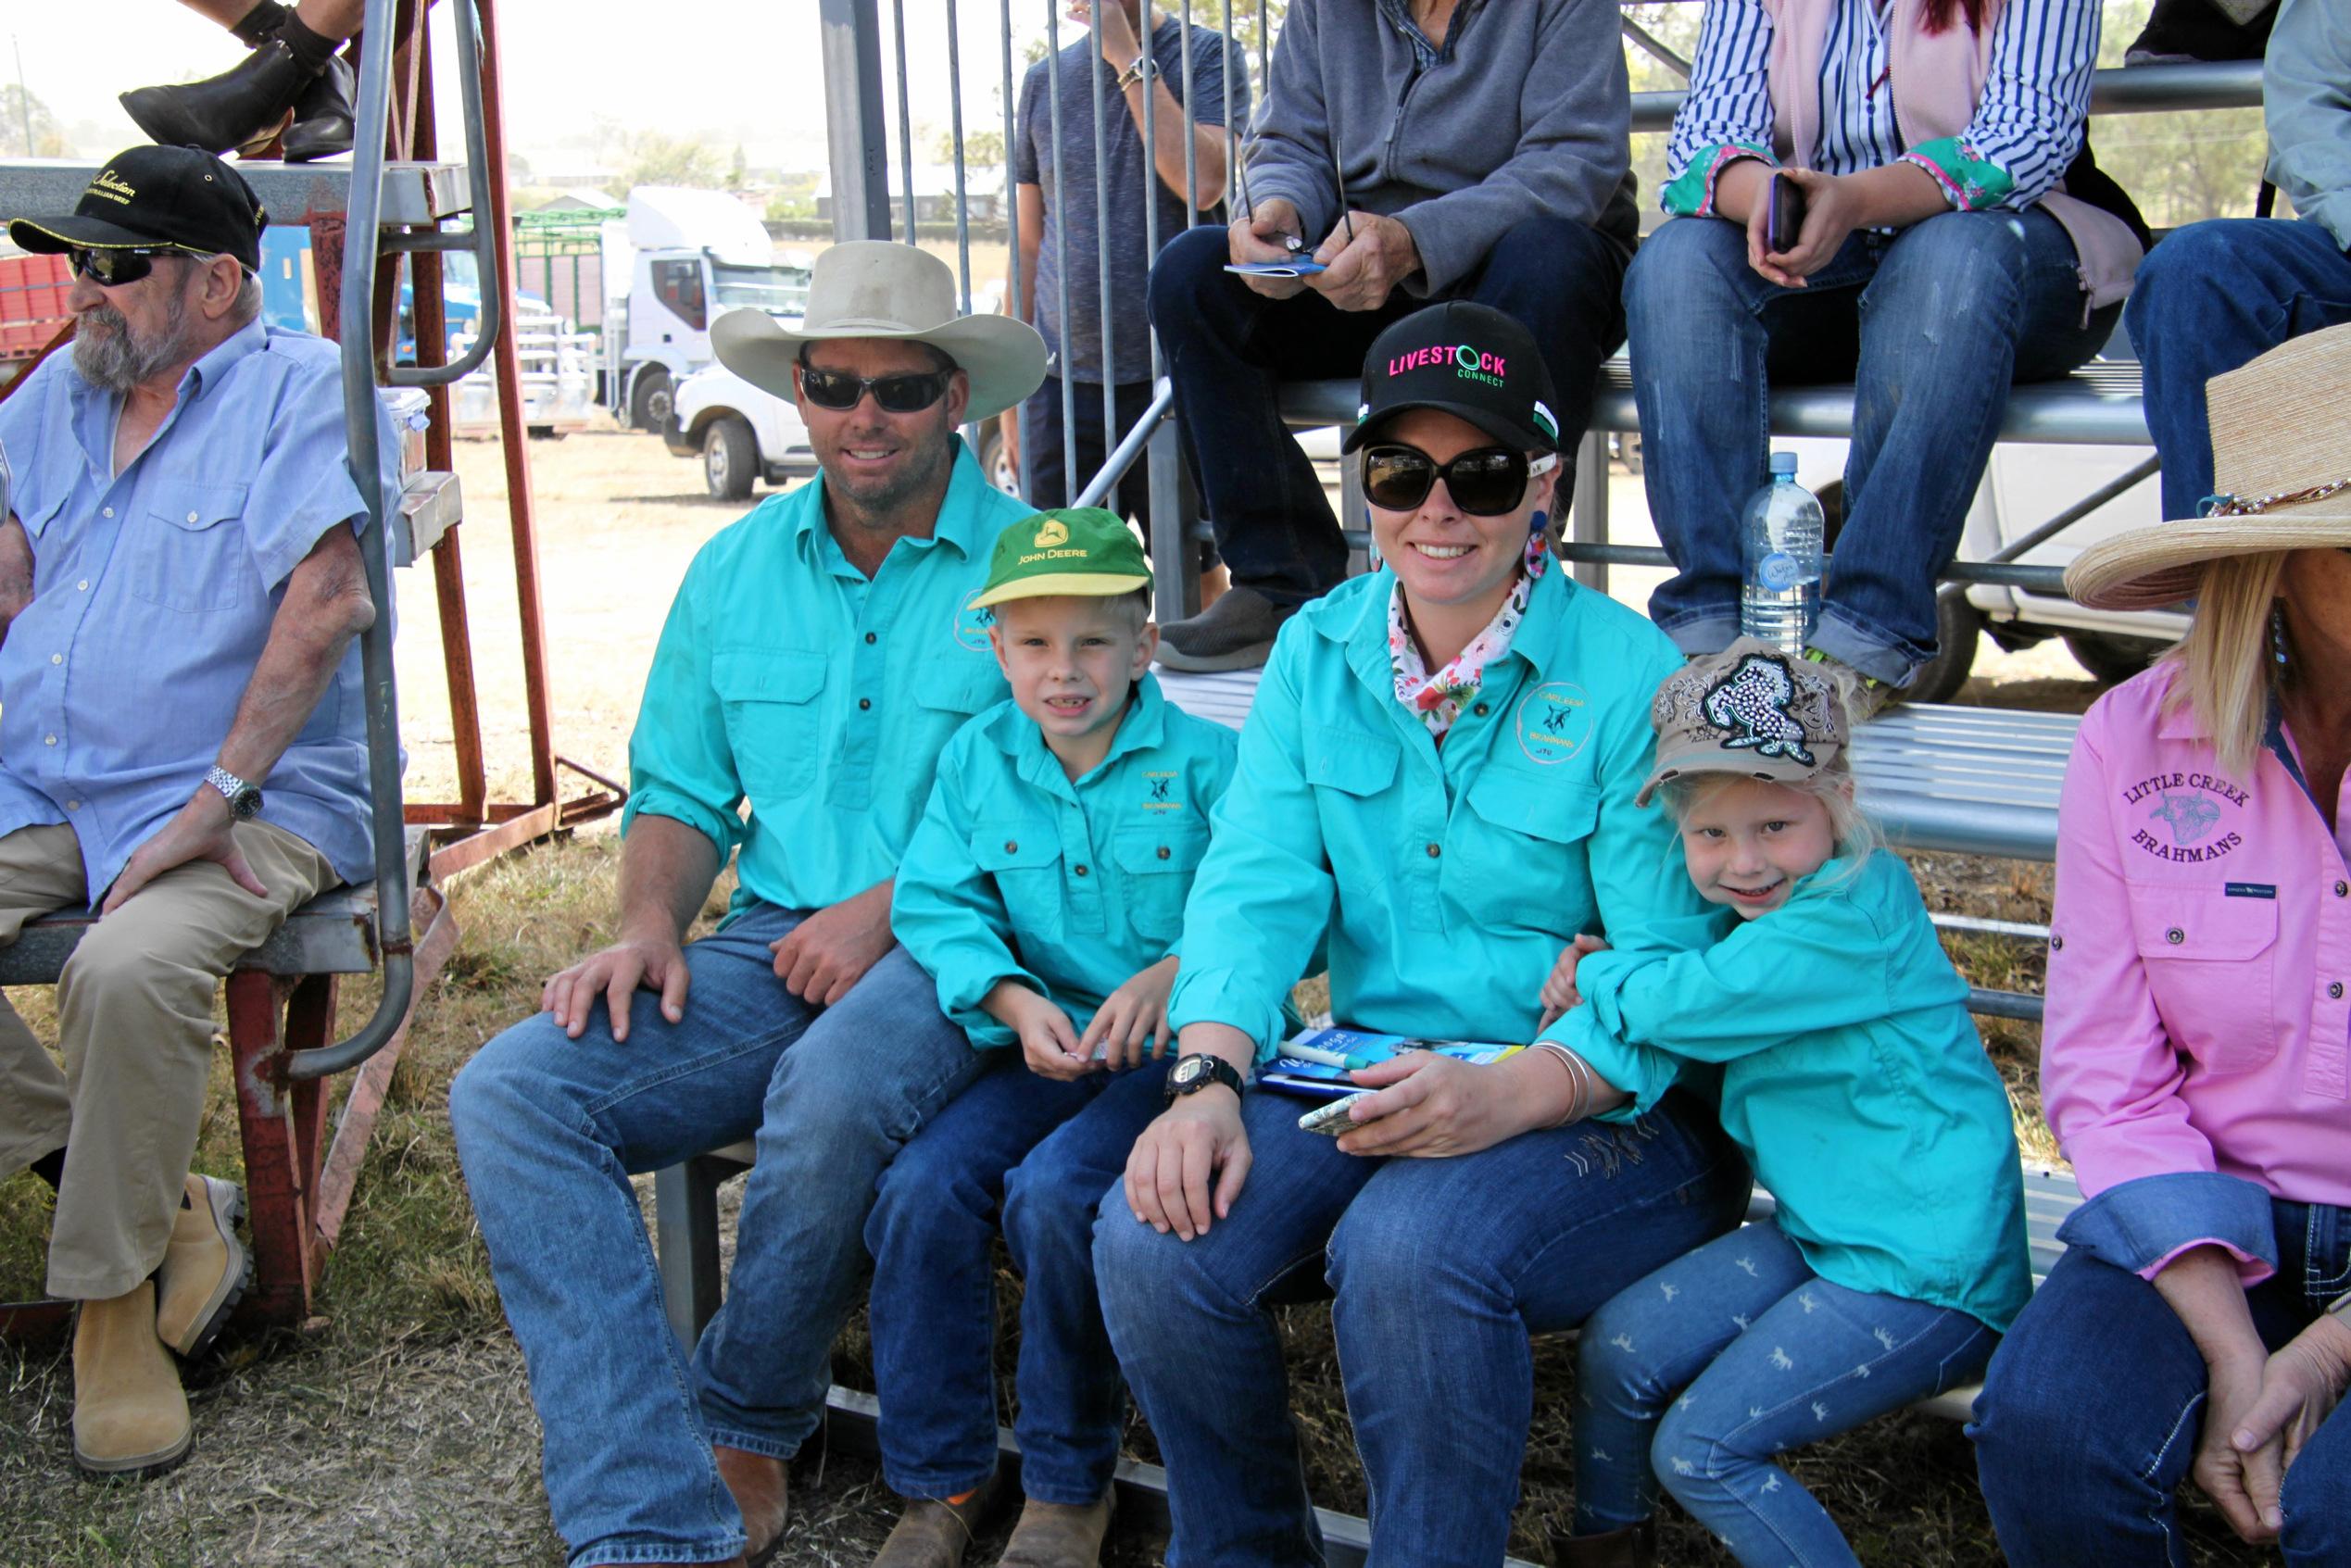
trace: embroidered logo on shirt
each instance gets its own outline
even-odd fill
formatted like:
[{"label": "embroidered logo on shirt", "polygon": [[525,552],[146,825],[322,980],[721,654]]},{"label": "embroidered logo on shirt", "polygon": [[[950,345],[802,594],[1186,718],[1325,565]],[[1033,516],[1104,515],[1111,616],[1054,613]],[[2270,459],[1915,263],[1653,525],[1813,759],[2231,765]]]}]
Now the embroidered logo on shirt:
[{"label": "embroidered logo on shirt", "polygon": [[1162,812],[1181,810],[1184,803],[1173,797],[1174,783],[1179,775],[1176,771],[1145,771],[1143,776],[1147,784],[1147,797],[1143,803],[1145,811]]},{"label": "embroidered logo on shirt", "polygon": [[974,606],[972,602],[983,592],[984,588],[974,588],[963,602],[955,619],[952,630],[956,641],[964,647],[978,652],[989,652],[988,630],[995,624],[995,614],[992,608]]},{"label": "embroidered logo on shirt", "polygon": [[1815,765],[1815,755],[1804,746],[1804,727],[1789,710],[1795,696],[1793,682],[1784,662],[1757,654],[1749,654],[1726,676],[1708,690],[1702,709],[1708,721],[1727,734],[1721,744],[1731,749],[1754,749],[1759,757],[1787,759],[1807,767]]},{"label": "embroidered logo on shirt", "polygon": [[1517,737],[1524,753],[1537,764],[1551,765],[1566,761],[1576,757],[1589,741],[1593,724],[1586,691],[1573,683],[1546,683],[1530,691],[1519,703],[1515,714]]},{"label": "embroidered logo on shirt", "polygon": [[2241,834],[2222,830],[2225,809],[2243,809],[2250,798],[2244,790],[2219,775],[2197,771],[2156,774],[2143,779],[2123,793],[2124,805],[2147,807],[2142,826],[2131,830],[2131,843],[2158,859],[2177,863],[2199,863],[2219,859],[2244,845]]}]

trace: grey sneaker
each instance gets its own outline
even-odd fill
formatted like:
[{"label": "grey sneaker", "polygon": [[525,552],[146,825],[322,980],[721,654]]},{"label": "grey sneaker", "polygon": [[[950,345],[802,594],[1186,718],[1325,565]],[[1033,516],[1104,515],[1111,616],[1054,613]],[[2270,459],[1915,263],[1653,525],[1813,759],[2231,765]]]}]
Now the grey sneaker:
[{"label": "grey sneaker", "polygon": [[1262,667],[1270,654],[1276,632],[1297,608],[1277,606],[1252,589],[1237,586],[1228,589],[1207,609],[1195,616],[1163,625],[1158,661],[1168,669],[1188,672],[1209,672]]}]

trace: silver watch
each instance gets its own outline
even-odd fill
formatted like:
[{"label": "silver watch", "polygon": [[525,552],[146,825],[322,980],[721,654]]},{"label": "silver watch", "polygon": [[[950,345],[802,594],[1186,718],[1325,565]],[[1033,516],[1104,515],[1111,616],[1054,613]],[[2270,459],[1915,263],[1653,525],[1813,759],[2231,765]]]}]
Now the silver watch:
[{"label": "silver watch", "polygon": [[263,798],[259,788],[216,764],[207,772],[205,782],[218,791],[227,802],[233,820],[241,822],[254,818],[262,808]]},{"label": "silver watch", "polygon": [[2347,1291],[2334,1299],[2325,1310],[2327,1314],[2334,1317],[2347,1326],[2351,1328],[2351,1291]]}]

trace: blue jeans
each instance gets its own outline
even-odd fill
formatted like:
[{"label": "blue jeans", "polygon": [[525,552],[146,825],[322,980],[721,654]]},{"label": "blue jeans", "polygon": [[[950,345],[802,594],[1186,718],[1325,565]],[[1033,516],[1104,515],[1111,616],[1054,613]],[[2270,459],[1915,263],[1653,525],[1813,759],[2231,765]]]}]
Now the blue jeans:
[{"label": "blue jeans", "polygon": [[[1102,468],[1110,451],[1148,410],[1154,388],[1149,381],[1118,384],[1113,389],[1117,430],[1106,439],[1103,429],[1100,383],[1071,383],[1074,427],[1064,430],[1062,407],[1062,381],[1050,375],[1020,407],[1019,424],[1023,496],[1038,511],[1066,507]],[[1139,456],[1118,483],[1112,509],[1141,525],[1148,539],[1150,516],[1148,457]],[[1075,488],[1067,485],[1064,453],[1075,449],[1077,479]]]},{"label": "blue jeans", "polygon": [[1979,1374],[1998,1336],[1966,1312],[1893,1296],[1854,1290],[1818,1278],[1778,1225],[1765,1222],[1718,1237],[1626,1289],[1592,1314],[1578,1343],[1578,1418],[1575,1439],[1575,1530],[1581,1536],[1620,1528],[1653,1515],[1660,1483],[1747,1568],[1858,1562],[1836,1524],[1773,1455],[1839,1434]]},{"label": "blue jeans", "polygon": [[[2174,1495],[2198,1450],[2206,1390],[2207,1366],[2180,1319],[2151,1283],[2089,1255],[2069,1250],[2050,1273],[1993,1360],[1969,1432],[1976,1444],[1980,1483],[2002,1549],[2014,1568],[2066,1568],[2093,1562],[2104,1568],[2184,1568],[2188,1555],[2178,1529]],[[2272,1200],[2280,1270],[2246,1293],[2256,1327],[2273,1350],[2294,1336],[2351,1285],[2351,1210]],[[2351,1562],[2351,1404],[2343,1404],[2303,1449],[2284,1479],[2281,1547],[2289,1568],[2341,1568]]]},{"label": "blue jeans", "polygon": [[1149,1062],[1120,1074],[1060,1083],[1030,1073],[1012,1047],[945,1110],[885,1169],[865,1234],[875,1269],[869,1303],[885,1479],[902,1497],[956,1497],[987,1482],[997,1461],[992,1240],[999,1226],[1024,1281],[1016,1380],[1022,1490],[1039,1501],[1083,1506],[1103,1495],[1117,1463],[1124,1414],[1120,1380],[1094,1286],[1091,1243],[1101,1193],[1119,1179],[1135,1139],[1163,1107],[1164,1064]]},{"label": "blue jeans", "polygon": [[1320,1265],[1335,1293],[1334,1328],[1348,1405],[1370,1490],[1371,1568],[1490,1567],[1505,1554],[1533,1397],[1530,1335],[1572,1327],[1624,1285],[1736,1223],[1750,1192],[1746,1165],[1704,1108],[1676,1094],[1633,1126],[1590,1124],[1525,1135],[1465,1158],[1372,1160],[1341,1154],[1331,1138],[1296,1128],[1307,1101],[1256,1091],[1243,1109],[1253,1162],[1232,1214],[1190,1243],[1137,1223],[1117,1188],[1104,1198],[1094,1253],[1106,1317],[1127,1380],[1157,1436],[1169,1474],[1172,1568],[1322,1564],[1271,1305],[1295,1298],[1296,1275]]},{"label": "blue jeans", "polygon": [[[544,1435],[543,1474],[555,1524],[576,1563],[719,1561],[744,1549],[742,1522],[712,1461],[713,1443],[787,1459],[818,1426],[829,1377],[829,1350],[865,1273],[860,1235],[879,1173],[899,1148],[982,1066],[962,1033],[939,1013],[934,983],[896,947],[831,1009],[811,1009],[773,974],[769,945],[796,927],[803,914],[758,904],[685,950],[692,984],[683,1021],[669,1024],[651,992],[635,993],[626,1044],[615,1044],[600,1010],[576,1041],[541,1012],[493,1038],[456,1078],[449,1104],[459,1151],[507,1315],[523,1352]],[[728,1297],[687,1365],[667,1324],[656,1263],[628,1177],[757,1134],[758,1161],[747,1181]]]},{"label": "blue jeans", "polygon": [[1688,654],[1718,652],[1738,636],[1741,578],[1740,528],[1743,505],[1767,480],[1769,385],[1854,381],[1854,427],[1845,471],[1845,510],[1811,645],[1877,679],[1901,684],[1935,652],[1935,579],[1955,549],[2013,383],[2061,377],[2091,358],[2110,334],[2118,307],[2087,312],[2071,241],[2055,219],[2038,210],[1941,214],[1894,234],[1857,232],[1801,291],[1768,283],[1747,264],[1743,229],[1716,218],[1671,220],[1643,244],[1626,282],[1628,322],[1650,512],[1678,572],[1652,595],[1651,617]]},{"label": "blue jeans", "polygon": [[[1173,383],[1188,462],[1235,584],[1253,589],[1278,605],[1296,605],[1335,587],[1346,575],[1346,544],[1313,467],[1281,421],[1276,394],[1282,381],[1361,377],[1365,351],[1386,326],[1434,302],[1397,289],[1377,310],[1342,311],[1310,291],[1285,300],[1267,299],[1223,270],[1230,257],[1225,230],[1201,227],[1176,235],[1151,268],[1148,304]],[[1524,220],[1499,239],[1480,270],[1451,292],[1499,308],[1525,325],[1540,349],[1556,391],[1564,461],[1554,494],[1568,495],[1575,445],[1587,425],[1599,366],[1624,338],[1619,292],[1626,258],[1617,247],[1587,225],[1538,216]]]},{"label": "blue jeans", "polygon": [[2351,260],[2327,230],[2312,220],[2214,220],[2183,226],[2155,245],[2137,273],[2124,320],[2144,368],[2145,416],[2162,462],[2163,516],[2175,520],[2196,516],[2213,483],[2206,386],[2211,377],[2234,370],[2291,338],[2351,320]]}]

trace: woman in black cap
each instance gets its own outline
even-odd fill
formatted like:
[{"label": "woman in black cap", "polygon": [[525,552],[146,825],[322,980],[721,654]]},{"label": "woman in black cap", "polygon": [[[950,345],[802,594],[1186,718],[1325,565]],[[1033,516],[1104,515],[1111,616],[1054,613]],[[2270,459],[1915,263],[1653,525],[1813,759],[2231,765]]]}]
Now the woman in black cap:
[{"label": "woman in black cap", "polygon": [[1553,571],[1543,532],[1559,430],[1543,360],[1520,325],[1488,307],[1454,301],[1404,318],[1372,345],[1350,449],[1361,464],[1382,568],[1307,606],[1280,633],[1242,737],[1239,763],[1188,904],[1171,1019],[1180,1033],[1167,1110],[1143,1136],[1096,1225],[1096,1265],[1113,1340],[1170,1471],[1174,1562],[1240,1565],[1320,1562],[1270,1305],[1328,1279],[1342,1374],[1370,1488],[1374,1564],[1491,1564],[1504,1554],[1532,1400],[1528,1335],[1571,1327],[1616,1288],[1736,1223],[1748,1195],[1747,1171],[1704,1110],[1674,1092],[1655,1112],[1621,1128],[1582,1120],[1622,1100],[1569,1052],[1543,1044],[1481,1064],[1412,1051],[1357,1073],[1351,1127],[1334,1140],[1298,1126],[1314,1102],[1243,1085],[1252,1063],[1274,1053],[1289,987],[1326,947],[1335,1020],[1391,1036],[1528,1046],[1547,1023],[1544,983],[1580,932],[1637,945],[1641,927],[1699,909],[1662,818],[1632,805],[1651,759],[1650,696],[1679,661],[1670,643],[1638,616]]}]

